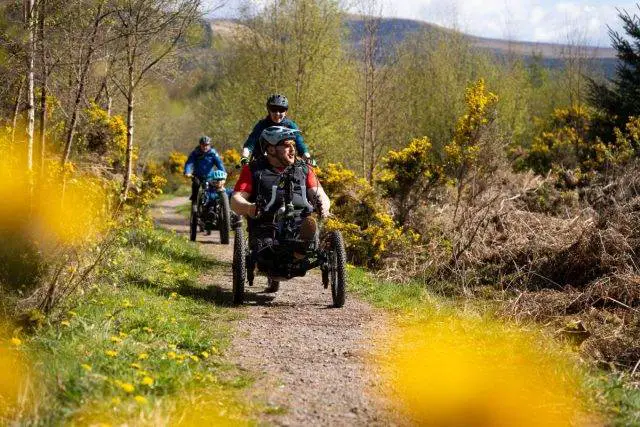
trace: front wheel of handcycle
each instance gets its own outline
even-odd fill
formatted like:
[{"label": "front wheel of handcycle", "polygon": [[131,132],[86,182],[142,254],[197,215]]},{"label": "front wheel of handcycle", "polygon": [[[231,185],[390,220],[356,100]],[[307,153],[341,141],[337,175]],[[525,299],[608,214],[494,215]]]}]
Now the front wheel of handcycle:
[{"label": "front wheel of handcycle", "polygon": [[233,300],[234,304],[242,304],[244,300],[244,286],[246,278],[246,260],[245,256],[246,250],[245,246],[246,244],[243,231],[241,227],[235,229],[233,257],[232,267],[233,271]]},{"label": "front wheel of handcycle", "polygon": [[229,238],[231,226],[231,214],[228,195],[224,190],[219,193],[220,218],[219,219],[219,230],[220,240],[221,244],[229,244]]},{"label": "front wheel of handcycle", "polygon": [[190,241],[196,241],[196,237],[198,229],[198,213],[197,204],[193,203],[192,203],[191,207],[190,220]]},{"label": "front wheel of handcycle", "polygon": [[333,306],[339,308],[343,306],[345,301],[346,287],[346,255],[342,236],[339,231],[330,231],[327,236],[328,242],[328,257],[329,263],[328,275],[329,283],[331,287]]}]

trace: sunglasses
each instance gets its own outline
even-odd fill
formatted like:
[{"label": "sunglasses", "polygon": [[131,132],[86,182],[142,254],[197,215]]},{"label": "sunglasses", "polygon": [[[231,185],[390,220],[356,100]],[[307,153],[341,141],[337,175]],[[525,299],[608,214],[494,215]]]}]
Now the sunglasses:
[{"label": "sunglasses", "polygon": [[288,110],[287,108],[275,106],[271,106],[270,108],[269,106],[269,111],[272,112],[284,113],[285,112]]}]

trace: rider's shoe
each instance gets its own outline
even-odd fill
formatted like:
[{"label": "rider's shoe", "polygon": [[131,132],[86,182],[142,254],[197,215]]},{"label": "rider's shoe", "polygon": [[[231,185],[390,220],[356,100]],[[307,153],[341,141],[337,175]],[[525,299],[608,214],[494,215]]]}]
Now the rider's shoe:
[{"label": "rider's shoe", "polygon": [[280,283],[281,282],[270,279],[268,279],[268,284],[267,288],[265,288],[264,292],[267,293],[274,293],[278,291]]}]

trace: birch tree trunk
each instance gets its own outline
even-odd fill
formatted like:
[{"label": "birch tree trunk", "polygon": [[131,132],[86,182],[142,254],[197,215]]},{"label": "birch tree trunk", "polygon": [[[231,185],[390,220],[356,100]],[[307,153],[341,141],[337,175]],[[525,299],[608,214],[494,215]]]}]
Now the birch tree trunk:
[{"label": "birch tree trunk", "polygon": [[11,138],[12,146],[15,141],[15,133],[17,125],[18,116],[20,111],[20,107],[22,99],[24,87],[26,79],[23,77],[20,81],[17,94],[16,99],[14,106],[13,116],[12,123],[12,129]]},{"label": "birch tree trunk", "polygon": [[134,93],[135,89],[133,73],[133,68],[130,66],[129,90],[127,96],[127,138],[126,161],[126,167],[121,196],[123,200],[127,199],[129,187],[130,187],[133,167],[133,139],[134,117]]},{"label": "birch tree trunk", "polygon": [[27,51],[27,126],[26,130],[27,138],[27,171],[33,171],[33,153],[34,135],[35,113],[34,90],[34,68],[35,46],[36,38],[34,34],[36,30],[35,19],[35,0],[27,0],[26,5],[26,22],[28,29],[28,41],[29,45]]},{"label": "birch tree trunk", "polygon": [[76,94],[66,136],[65,145],[61,161],[63,167],[69,159],[78,119],[80,104],[84,95],[85,87],[89,69],[96,46],[96,41],[101,22],[106,16],[101,12],[105,1],[101,1],[98,5],[89,42],[87,48],[87,52],[86,56],[82,62],[80,74],[77,81],[76,88]]},{"label": "birch tree trunk", "polygon": [[44,173],[46,150],[47,112],[47,95],[48,75],[49,71],[48,66],[46,50],[45,28],[46,8],[46,0],[40,0],[41,4],[40,19],[39,18],[40,34],[40,44],[41,52],[42,74],[41,91],[40,104],[40,118],[39,122],[40,126],[40,172]]}]

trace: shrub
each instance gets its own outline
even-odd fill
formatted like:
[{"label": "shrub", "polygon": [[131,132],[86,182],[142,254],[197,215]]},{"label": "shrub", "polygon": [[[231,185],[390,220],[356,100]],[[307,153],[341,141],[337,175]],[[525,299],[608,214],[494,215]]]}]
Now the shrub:
[{"label": "shrub", "polygon": [[22,166],[22,155],[10,149],[0,140],[0,150],[5,154],[0,161],[0,198],[3,202],[0,206],[0,241],[6,243],[0,253],[0,290],[4,304],[11,299],[11,307],[5,305],[5,310],[38,308],[45,312],[49,312],[69,295],[87,283],[87,279],[95,270],[96,265],[106,258],[106,240],[112,225],[111,214],[115,202],[108,191],[109,185],[103,180],[77,170],[72,163],[67,163],[62,170],[58,161],[50,160],[46,162],[39,179],[34,182]]},{"label": "shrub", "polygon": [[[87,128],[85,135],[86,144],[89,151],[97,154],[105,159],[109,165],[119,169],[125,162],[127,143],[127,127],[122,117],[117,115],[110,116],[107,111],[93,103],[87,110],[87,117],[88,121]],[[137,158],[137,149],[134,153],[134,163]]]},{"label": "shrub", "polygon": [[390,151],[383,161],[383,168],[377,181],[383,190],[384,195],[394,200],[396,209],[395,217],[399,224],[405,225],[412,211],[422,202],[428,199],[433,191],[444,183],[444,171],[442,163],[435,152],[431,143],[427,137],[412,139],[407,148],[397,151]]},{"label": "shrub", "polygon": [[332,212],[335,216],[326,221],[325,228],[329,230],[340,230],[344,237],[348,256],[351,262],[360,265],[375,267],[381,267],[385,258],[406,248],[417,239],[417,235],[411,232],[406,233],[395,225],[393,220],[387,209],[387,205],[380,196],[366,180],[356,177],[354,172],[346,168],[341,164],[329,164],[325,170],[318,171],[318,175],[332,200]]},{"label": "shrub", "polygon": [[[525,151],[524,157],[516,161],[516,167],[520,169],[528,168],[539,174],[543,175],[553,171],[571,187],[588,182],[588,177],[592,176],[594,172],[605,172],[616,166],[627,162],[633,155],[633,143],[638,139],[637,128],[638,124],[637,120],[632,119],[627,126],[626,132],[615,129],[616,139],[608,145],[598,137],[593,137],[591,130],[595,116],[593,112],[585,108],[574,106],[569,108],[554,110],[549,122],[543,131],[535,137],[531,147]],[[568,170],[570,174],[584,178],[574,178],[566,175]]]}]

